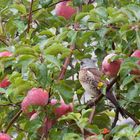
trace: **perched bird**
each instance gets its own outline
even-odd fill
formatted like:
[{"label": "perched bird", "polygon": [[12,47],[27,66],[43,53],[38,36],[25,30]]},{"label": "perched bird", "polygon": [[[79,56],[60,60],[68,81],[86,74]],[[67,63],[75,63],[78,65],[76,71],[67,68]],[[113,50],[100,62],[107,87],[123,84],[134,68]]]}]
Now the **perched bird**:
[{"label": "perched bird", "polygon": [[[97,65],[97,60],[95,58],[93,59],[86,58],[82,60],[81,63],[79,74],[79,80],[83,88],[84,88],[87,95],[85,96],[88,96],[88,100],[90,95],[91,98],[96,98],[99,94],[103,94],[101,92],[101,87],[104,86],[102,85],[107,86],[108,82],[107,80],[105,81],[102,80],[103,73],[100,71]],[[125,114],[123,110],[118,103],[116,97],[115,99],[114,93],[113,95],[110,91],[108,92],[107,92],[106,96],[115,106],[119,111],[123,117],[124,115],[125,117]]]}]

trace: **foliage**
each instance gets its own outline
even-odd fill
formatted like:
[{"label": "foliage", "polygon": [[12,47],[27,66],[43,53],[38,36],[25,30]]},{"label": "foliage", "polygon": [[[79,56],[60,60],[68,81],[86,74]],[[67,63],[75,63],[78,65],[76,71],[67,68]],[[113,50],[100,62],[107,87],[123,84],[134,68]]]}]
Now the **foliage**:
[{"label": "foliage", "polygon": [[[88,3],[83,0],[74,0],[69,4],[75,8],[82,7],[81,11],[72,16],[71,19],[67,20],[63,17],[56,16],[54,13],[55,4],[59,0],[34,0],[31,14],[32,18],[29,18],[31,7],[29,0],[0,0],[0,52],[5,51],[9,51],[13,53],[13,56],[0,58],[0,77],[1,81],[6,75],[12,84],[6,88],[0,88],[0,92],[5,93],[0,95],[0,131],[5,130],[11,120],[20,109],[20,104],[27,94],[27,91],[34,87],[40,87],[48,91],[50,95],[50,98],[55,98],[59,100],[61,95],[67,104],[73,102],[74,106],[74,111],[65,116],[62,116],[54,126],[49,130],[48,139],[67,140],[81,140],[87,136],[86,132],[92,134],[97,134],[99,139],[103,138],[102,130],[105,128],[111,129],[112,117],[114,118],[113,108],[108,105],[105,97],[98,103],[95,116],[92,125],[88,123],[88,119],[91,109],[87,109],[86,106],[80,103],[80,99],[84,92],[84,91],[77,78],[80,65],[78,61],[84,58],[91,58],[91,53],[94,51],[97,56],[99,68],[100,67],[103,59],[107,54],[114,53],[118,54],[124,61],[118,74],[120,77],[117,82],[112,88],[116,95],[121,106],[123,107],[139,120],[140,118],[139,102],[140,96],[140,88],[139,77],[135,75],[131,75],[130,71],[135,67],[139,68],[140,66],[135,64],[137,59],[129,57],[133,51],[140,48],[140,0],[116,0],[96,0],[92,3]],[[15,122],[13,123],[7,133],[17,140],[26,139],[33,140],[40,139],[42,135],[39,134],[39,128],[43,125],[45,117],[49,114],[53,117],[50,106],[46,105],[45,107],[36,107],[40,113],[36,119],[31,121],[23,112]],[[107,139],[111,136],[114,136],[113,140],[130,139],[134,139],[138,140],[140,131],[139,126],[134,128],[128,125],[117,126],[103,139]],[[66,57],[70,57],[70,64],[63,79],[59,80],[60,73],[62,70],[64,61]],[[76,94],[79,100],[75,102],[72,100]],[[72,44],[76,46],[75,48],[71,49]]]}]

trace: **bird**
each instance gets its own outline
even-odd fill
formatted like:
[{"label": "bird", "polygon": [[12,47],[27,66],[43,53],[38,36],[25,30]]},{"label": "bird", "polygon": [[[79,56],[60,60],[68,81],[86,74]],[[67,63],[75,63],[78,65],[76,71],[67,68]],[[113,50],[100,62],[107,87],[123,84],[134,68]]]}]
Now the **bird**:
[{"label": "bird", "polygon": [[[88,100],[90,96],[90,99],[98,97],[101,93],[102,95],[101,88],[104,86],[108,86],[106,85],[110,82],[107,80],[102,80],[102,78],[104,74],[105,73],[101,73],[103,72],[99,70],[97,63],[97,59],[95,58],[91,59],[89,58],[85,58],[81,60],[81,62],[79,74],[79,81],[84,89],[87,95],[86,95],[88,98]],[[120,106],[114,94],[109,91],[107,91],[105,97],[106,95],[106,98],[110,100],[114,105],[119,111],[122,116],[125,116],[125,114],[124,110]]]}]

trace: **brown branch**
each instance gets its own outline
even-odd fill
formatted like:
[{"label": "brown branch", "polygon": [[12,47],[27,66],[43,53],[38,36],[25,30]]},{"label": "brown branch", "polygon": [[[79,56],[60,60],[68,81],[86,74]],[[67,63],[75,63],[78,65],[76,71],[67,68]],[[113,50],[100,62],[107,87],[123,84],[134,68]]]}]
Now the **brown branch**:
[{"label": "brown branch", "polygon": [[131,118],[137,125],[140,125],[140,121],[132,114],[126,110],[124,108],[123,110],[127,116]]},{"label": "brown branch", "polygon": [[107,90],[108,92],[117,81],[119,77],[118,75],[117,77],[116,77],[112,80],[111,80],[107,86],[106,92]]},{"label": "brown branch", "polygon": [[89,117],[89,124],[93,124],[92,123],[95,113],[96,107],[95,104],[92,108],[92,111]]},{"label": "brown branch", "polygon": [[28,18],[28,22],[27,33],[29,33],[30,28],[32,21],[32,9],[34,0],[31,0],[30,6],[29,17]]},{"label": "brown branch", "polygon": [[[86,110],[87,109],[93,107],[91,106],[97,105],[97,103],[105,96],[102,94],[100,94],[93,103],[93,101],[91,101],[88,103],[87,104]],[[140,123],[140,121],[132,114],[126,110],[122,108],[121,108],[128,117],[130,117],[138,126]],[[116,82],[119,77],[117,77],[113,79],[107,86],[106,92],[108,92]]]},{"label": "brown branch", "polygon": [[0,42],[1,42],[7,46],[10,46],[5,42],[7,41],[5,41],[0,38]]},{"label": "brown branch", "polygon": [[[98,102],[105,96],[103,94],[99,94],[97,98],[93,101],[88,102],[87,104],[87,108],[89,108],[93,106],[98,104]],[[109,91],[116,82],[118,78],[117,76],[116,79],[115,77],[112,81],[111,80],[107,86],[106,91]]]},{"label": "brown branch", "polygon": [[113,122],[112,125],[111,129],[112,129],[116,126],[118,119],[119,115],[119,111],[117,107],[115,117]]},{"label": "brown branch", "polygon": [[22,110],[19,110],[12,119],[7,126],[4,132],[5,133],[7,133],[10,128],[13,124],[18,118],[22,112]]},{"label": "brown branch", "polygon": [[95,0],[89,0],[88,4],[91,4],[95,2]]},{"label": "brown branch", "polygon": [[12,106],[15,107],[17,105],[15,104],[10,103],[8,104],[0,104],[0,107],[8,106]]},{"label": "brown branch", "polygon": [[21,131],[25,133],[29,133],[25,130],[24,130],[18,126],[17,125],[13,125],[13,127],[14,127],[18,130],[16,131]]},{"label": "brown branch", "polygon": [[74,44],[70,46],[70,50],[71,50],[70,54],[65,60],[59,75],[58,78],[58,80],[62,80],[64,77],[68,66],[70,62],[71,57],[75,48],[75,45]]}]

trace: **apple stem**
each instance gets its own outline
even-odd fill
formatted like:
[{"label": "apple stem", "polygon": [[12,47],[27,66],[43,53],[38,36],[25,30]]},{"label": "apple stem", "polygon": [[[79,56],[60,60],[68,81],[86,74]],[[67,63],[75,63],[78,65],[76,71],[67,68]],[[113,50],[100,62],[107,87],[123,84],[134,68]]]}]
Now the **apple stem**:
[{"label": "apple stem", "polygon": [[7,133],[10,128],[13,124],[18,118],[22,112],[22,110],[19,110],[12,119],[7,126],[4,132],[5,133]]}]

